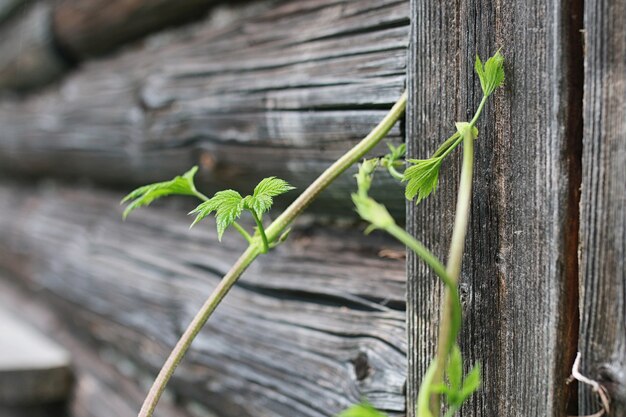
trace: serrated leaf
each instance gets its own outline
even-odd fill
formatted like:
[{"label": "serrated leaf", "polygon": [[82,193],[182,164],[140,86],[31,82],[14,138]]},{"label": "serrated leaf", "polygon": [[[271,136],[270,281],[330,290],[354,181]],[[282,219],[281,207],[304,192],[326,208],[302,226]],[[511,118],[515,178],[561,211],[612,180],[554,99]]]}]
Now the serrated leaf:
[{"label": "serrated leaf", "polygon": [[379,411],[374,407],[370,404],[366,403],[362,403],[360,404],[354,405],[347,409],[337,415],[337,417],[386,417],[386,414]]},{"label": "serrated leaf", "polygon": [[418,204],[436,190],[438,182],[438,177],[442,159],[441,157],[429,158],[431,159],[419,160],[412,159],[407,161],[411,164],[404,172],[403,182],[407,182],[405,193],[405,197],[411,201],[417,196],[416,204]]},{"label": "serrated leaf", "polygon": [[466,376],[463,382],[463,385],[460,391],[458,400],[461,405],[469,396],[470,396],[476,391],[480,388],[481,382],[481,368],[478,362]]},{"label": "serrated leaf", "polygon": [[199,167],[195,166],[181,176],[178,176],[169,181],[155,183],[140,187],[134,190],[123,198],[121,204],[130,202],[122,215],[124,219],[134,210],[140,207],[148,205],[158,198],[170,195],[195,195],[197,191],[194,184],[194,177]]},{"label": "serrated leaf", "polygon": [[214,211],[217,224],[218,238],[221,241],[224,231],[238,219],[243,211],[244,205],[242,196],[237,192],[233,190],[226,190],[218,192],[209,200],[201,204],[188,214],[197,214],[192,226],[202,220]]},{"label": "serrated leaf", "polygon": [[479,77],[482,89],[485,96],[491,95],[496,88],[503,84],[505,78],[504,67],[504,58],[498,50],[495,55],[491,57],[483,64],[478,55],[476,56],[475,67],[475,71]]},{"label": "serrated leaf", "polygon": [[390,160],[395,161],[404,157],[406,153],[406,144],[403,143],[396,147],[391,143],[387,143],[388,149],[389,147],[390,152],[387,156]]},{"label": "serrated leaf", "polygon": [[463,379],[463,364],[461,352],[457,344],[454,344],[450,353],[449,360],[448,358],[447,373],[448,381],[453,392],[457,392],[461,390]]},{"label": "serrated leaf", "polygon": [[245,199],[245,205],[256,213],[260,218],[264,212],[269,211],[273,203],[273,197],[280,195],[294,189],[290,184],[283,180],[275,177],[269,177],[262,179],[255,188],[252,196],[247,196]]}]

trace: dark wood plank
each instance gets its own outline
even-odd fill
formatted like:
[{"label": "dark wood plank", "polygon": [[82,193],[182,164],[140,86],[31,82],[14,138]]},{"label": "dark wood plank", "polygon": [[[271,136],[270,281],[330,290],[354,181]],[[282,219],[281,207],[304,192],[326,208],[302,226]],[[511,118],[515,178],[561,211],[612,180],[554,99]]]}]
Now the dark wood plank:
[{"label": "dark wood plank", "polygon": [[43,2],[30,2],[30,4],[23,5],[17,13],[14,9],[18,4],[4,4],[14,15],[11,19],[2,23],[0,27],[0,91],[9,89],[14,90],[21,90],[44,85],[57,78],[68,69],[67,63],[57,52],[53,39],[50,33],[51,19],[51,5]]},{"label": "dark wood plank", "polygon": [[[303,188],[336,158],[370,131],[403,92],[408,31],[407,2],[398,0],[318,1],[309,2],[265,1],[220,6],[210,17],[195,25],[157,35],[118,56],[88,63],[59,86],[28,98],[0,100],[0,168],[15,175],[53,175],[88,178],[108,184],[138,184],[168,178],[199,162],[205,182],[221,186],[249,186],[263,176],[278,175]],[[355,184],[349,172],[326,193],[327,201],[343,201],[344,207],[351,207],[348,196]],[[399,193],[391,180],[379,188],[397,213],[405,210]],[[389,140],[402,141],[400,126],[391,131]]]},{"label": "dark wood plank", "polygon": [[171,26],[199,19],[208,11],[210,5],[215,2],[211,0],[61,0],[55,5],[52,16],[53,26],[53,32],[59,43],[73,57],[80,60],[111,51],[129,42],[140,38],[152,32],[159,31]]},{"label": "dark wood plank", "polygon": [[3,416],[12,417],[24,416],[28,415],[53,417],[58,416],[63,404],[69,399],[72,389],[72,373],[69,353],[60,346],[35,329],[26,322],[16,313],[8,311],[4,306],[0,310],[0,412]]},{"label": "dark wood plank", "polygon": [[[581,321],[579,344],[582,356],[583,374],[597,380],[607,388],[612,398],[612,416],[626,415],[626,328],[624,324],[626,316],[626,71],[626,32],[625,27],[626,1],[585,1],[585,79],[583,165],[580,236]],[[599,410],[597,398],[587,387],[581,387],[582,412],[590,413]]]},{"label": "dark wood plank", "polygon": [[[404,413],[403,388],[406,376],[405,287],[404,261],[379,257],[382,248],[402,252],[402,247],[380,236],[365,239],[359,230],[313,227],[309,219],[295,229],[288,243],[253,265],[201,333],[173,381],[172,390],[184,398],[195,401],[223,416],[331,416],[364,396],[394,417]],[[144,372],[155,372],[189,320],[244,247],[241,237],[229,234],[220,245],[211,224],[188,230],[190,202],[178,204],[178,209],[164,207],[139,211],[122,225],[117,195],[93,191],[3,185],[0,189],[0,266],[65,302],[64,316],[102,345],[116,349]]]},{"label": "dark wood plank", "polygon": [[[568,399],[566,383],[576,349],[577,305],[577,273],[576,262],[581,104],[580,89],[582,71],[580,34],[581,2],[498,2],[412,1],[413,40],[409,60],[409,109],[406,117],[410,157],[425,158],[454,130],[454,122],[470,119],[483,93],[472,68],[476,51],[485,56],[502,46],[506,62],[506,85],[486,107],[486,113],[479,123],[471,221],[460,286],[465,319],[461,337],[462,352],[469,363],[481,362],[484,370],[483,387],[464,408],[463,416],[564,416]],[[434,353],[441,287],[423,264],[413,257],[408,260],[409,275],[408,294],[409,362],[408,407],[412,416],[419,382]],[[445,260],[452,227],[459,163],[458,157],[445,164],[436,196],[419,206],[408,204],[408,224],[411,231]]]},{"label": "dark wood plank", "polygon": [[[91,338],[85,336],[85,330],[69,316],[59,314],[59,307],[71,308],[60,299],[51,302],[50,294],[39,289],[21,285],[18,277],[9,275],[4,271],[0,271],[0,303],[15,314],[19,314],[22,320],[26,320],[60,344],[71,353],[75,382],[68,414],[65,408],[48,405],[45,410],[48,414],[36,414],[37,410],[31,408],[20,415],[1,414],[5,417],[38,417],[42,416],[101,417],[111,416],[122,417],[135,417],[143,399],[142,381],[134,380],[128,372],[132,364],[112,347],[99,345]],[[192,408],[193,404],[184,404],[172,405],[176,398],[170,395],[163,398],[155,417],[198,417],[186,411]],[[150,377],[146,375],[141,376],[145,379]]]}]

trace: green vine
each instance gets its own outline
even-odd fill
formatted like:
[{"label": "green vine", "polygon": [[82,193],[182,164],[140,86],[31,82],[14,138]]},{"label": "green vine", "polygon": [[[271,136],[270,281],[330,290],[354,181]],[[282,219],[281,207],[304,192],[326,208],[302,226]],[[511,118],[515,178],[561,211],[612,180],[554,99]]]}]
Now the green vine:
[{"label": "green vine", "polygon": [[[246,269],[259,255],[264,254],[285,240],[289,231],[288,227],[305,208],[340,175],[361,159],[384,138],[399,118],[404,114],[407,98],[406,91],[390,110],[383,120],[361,141],[348,151],[317,178],[309,187],[305,189],[287,209],[267,227],[264,226],[262,215],[270,209],[274,198],[293,189],[286,181],[272,177],[262,180],[255,188],[253,194],[243,197],[235,190],[226,190],[218,192],[210,199],[197,191],[193,180],[197,167],[170,181],[143,186],[131,192],[121,202],[129,204],[124,212],[124,219],[134,210],[140,207],[149,205],[154,200],[169,195],[183,195],[194,196],[204,201],[190,213],[196,215],[193,225],[215,212],[219,240],[227,228],[232,226],[249,242],[249,246],[223,278],[193,319],[177,343],[158,374],[142,406],[139,417],[148,417],[152,415],[161,396],[174,371],[184,356],[195,337],[224,297]],[[253,217],[257,226],[252,236],[236,221],[245,211],[249,212]]]},{"label": "green vine", "polygon": [[[370,224],[365,233],[378,229],[385,231],[404,244],[429,266],[446,287],[439,329],[437,353],[424,375],[418,394],[416,409],[418,417],[440,416],[440,395],[445,396],[447,408],[445,416],[450,417],[459,410],[465,401],[480,385],[480,364],[475,365],[463,378],[463,361],[457,341],[462,322],[462,315],[458,284],[468,224],[471,199],[474,153],[474,142],[479,135],[475,125],[483,110],[488,98],[504,80],[503,56],[498,52],[484,63],[476,56],[475,70],[479,77],[483,91],[483,97],[477,110],[470,122],[456,122],[456,132],[442,143],[430,158],[421,160],[408,159],[404,174],[398,171],[405,153],[405,147],[389,145],[390,153],[381,158],[365,160],[360,166],[356,176],[358,191],[351,196],[360,216]],[[379,166],[386,168],[390,175],[406,183],[405,196],[418,204],[435,191],[438,185],[440,168],[444,159],[462,143],[463,157],[452,238],[446,267],[421,243],[403,229],[397,225],[385,207],[368,196],[374,173]],[[365,409],[359,404],[342,416],[367,417],[369,414],[358,414],[357,410]],[[444,384],[444,374],[448,382]]]},{"label": "green vine", "polygon": [[[463,378],[461,353],[456,343],[462,320],[461,308],[457,286],[468,220],[473,166],[473,143],[478,134],[475,125],[489,96],[504,81],[503,58],[498,52],[483,65],[477,56],[476,68],[485,94],[473,119],[467,123],[457,123],[457,131],[441,145],[429,159],[403,161],[406,151],[405,146],[390,146],[390,153],[383,158],[367,160],[361,164],[357,175],[358,191],[352,198],[361,217],[371,223],[368,230],[381,229],[392,235],[412,250],[430,267],[447,287],[442,313],[437,354],[426,374],[420,388],[417,409],[419,417],[439,416],[439,395],[445,395],[447,405],[446,416],[452,416],[480,385],[480,366],[476,366]],[[274,198],[295,189],[285,181],[274,177],[264,178],[255,188],[252,194],[244,196],[234,190],[219,191],[210,198],[199,192],[193,183],[197,167],[169,181],[147,185],[131,192],[121,202],[129,204],[124,212],[124,219],[136,208],[148,205],[158,198],[171,195],[193,196],[203,201],[190,214],[196,215],[192,226],[203,220],[211,214],[215,215],[219,241],[230,226],[242,235],[249,245],[204,303],[175,346],[156,378],[142,406],[139,417],[151,417],[166,385],[194,339],[221,301],[250,264],[259,256],[267,253],[286,239],[292,222],[308,205],[342,173],[359,161],[384,138],[405,110],[407,97],[405,92],[381,122],[360,142],[348,151],[325,171],[308,187],[269,226],[265,226],[263,215],[270,210]],[[464,152],[454,229],[448,262],[446,267],[427,248],[395,223],[385,207],[368,196],[373,174],[377,167],[382,166],[395,178],[406,183],[406,197],[419,203],[436,190],[440,168],[443,160],[462,143]],[[342,417],[375,417],[383,415],[368,404],[359,404],[343,412]],[[256,227],[252,234],[236,221],[247,211],[254,219]],[[403,174],[398,170],[407,164]],[[445,373],[447,384],[442,383]]]}]

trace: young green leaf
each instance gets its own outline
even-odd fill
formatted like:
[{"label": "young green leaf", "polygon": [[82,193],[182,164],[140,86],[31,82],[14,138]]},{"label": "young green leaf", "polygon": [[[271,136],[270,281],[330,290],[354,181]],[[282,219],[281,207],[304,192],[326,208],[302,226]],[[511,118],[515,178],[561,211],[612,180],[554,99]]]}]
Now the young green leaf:
[{"label": "young green leaf", "polygon": [[406,144],[402,144],[396,147],[391,143],[387,143],[387,145],[390,151],[384,158],[388,160],[388,161],[392,163],[403,158],[405,158],[404,157],[406,153]]},{"label": "young green leaf", "polygon": [[495,89],[501,85],[504,81],[505,76],[504,71],[504,58],[498,50],[495,55],[491,57],[483,64],[478,55],[476,56],[475,67],[475,71],[479,77],[482,89],[485,96],[491,95]]},{"label": "young green leaf", "polygon": [[459,348],[457,344],[454,344],[448,360],[447,373],[448,381],[453,392],[461,390],[462,385],[463,373],[463,365],[462,356]]},{"label": "young green leaf", "polygon": [[459,403],[461,404],[480,387],[481,383],[481,368],[478,362],[466,376],[459,394]]},{"label": "young green leaf", "polygon": [[395,222],[384,205],[377,202],[373,199],[365,195],[358,193],[353,193],[351,196],[356,208],[356,210],[362,219],[372,224],[366,229],[366,234],[376,229],[380,229],[385,230],[396,223]]},{"label": "young green leaf", "polygon": [[408,200],[412,200],[417,196],[416,204],[418,204],[436,190],[438,182],[438,177],[443,157],[435,157],[429,159],[421,160],[409,159],[408,162],[412,164],[405,171],[403,181],[408,183],[405,190],[405,195]]},{"label": "young green leaf", "polygon": [[359,166],[358,172],[354,175],[357,181],[358,189],[358,194],[366,196],[370,189],[372,180],[372,176],[378,165],[379,161],[378,159],[370,159],[368,160],[364,160]]},{"label": "young green leaf", "polygon": [[283,180],[275,177],[269,177],[260,181],[254,190],[253,195],[246,197],[244,202],[246,207],[255,212],[260,217],[271,208],[273,201],[273,197],[280,195],[294,189],[296,189]]},{"label": "young green leaf", "polygon": [[237,192],[233,190],[225,190],[218,192],[209,200],[201,204],[188,214],[196,214],[196,217],[191,226],[194,225],[215,211],[215,215],[217,224],[218,238],[220,241],[226,228],[233,224],[240,216],[244,207],[243,197]]},{"label": "young green leaf", "polygon": [[197,195],[198,193],[194,184],[194,177],[199,167],[195,166],[181,176],[178,176],[169,181],[150,184],[136,189],[124,197],[120,203],[130,202],[123,214],[124,219],[134,210],[140,207],[148,205],[158,198],[170,195]]},{"label": "young green leaf", "polygon": [[362,403],[353,406],[345,410],[336,416],[339,417],[386,417],[386,414],[382,413],[375,408],[369,403]]}]

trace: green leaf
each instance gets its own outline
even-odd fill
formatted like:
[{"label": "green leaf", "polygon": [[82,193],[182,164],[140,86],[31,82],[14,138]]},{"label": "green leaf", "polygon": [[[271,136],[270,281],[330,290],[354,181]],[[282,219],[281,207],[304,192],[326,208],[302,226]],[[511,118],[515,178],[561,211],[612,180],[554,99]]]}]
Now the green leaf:
[{"label": "green leaf", "polygon": [[478,362],[466,376],[461,389],[459,396],[459,403],[461,404],[470,396],[476,391],[480,388],[481,382],[481,367]]},{"label": "green leaf", "polygon": [[260,217],[271,208],[273,201],[273,197],[280,195],[294,189],[296,189],[283,180],[275,177],[269,177],[260,181],[258,185],[255,188],[252,196],[247,196],[244,202],[245,206],[256,213]]},{"label": "green leaf", "polygon": [[237,192],[233,190],[226,190],[218,192],[209,200],[201,204],[188,214],[197,214],[191,227],[215,211],[215,215],[217,224],[218,238],[220,241],[226,228],[233,224],[240,216],[244,207],[243,197]]},{"label": "green leaf", "polygon": [[358,189],[358,194],[366,196],[371,186],[372,176],[378,165],[379,161],[378,159],[370,159],[368,160],[364,160],[363,163],[359,164],[359,169],[355,177],[357,181]]},{"label": "green leaf", "polygon": [[170,195],[195,195],[197,192],[194,183],[194,177],[199,167],[195,166],[184,174],[176,177],[170,181],[155,183],[137,188],[122,199],[121,204],[129,202],[129,203],[123,214],[124,219],[134,210],[140,207],[148,205],[158,198]]},{"label": "green leaf", "polygon": [[463,364],[461,352],[457,344],[453,345],[448,361],[447,369],[447,373],[448,381],[453,392],[457,392],[461,390],[463,379]]},{"label": "green leaf", "polygon": [[416,413],[417,417],[434,417],[430,409],[430,400],[433,387],[433,382],[434,376],[436,369],[436,361],[432,360],[422,380],[421,384],[419,388],[417,401],[416,406]]},{"label": "green leaf", "polygon": [[360,404],[354,405],[337,415],[337,417],[386,417],[386,414],[379,411],[370,404],[366,403],[362,403]]},{"label": "green leaf", "polygon": [[438,182],[438,177],[443,157],[435,157],[430,159],[420,160],[411,159],[407,161],[412,164],[405,171],[403,181],[407,183],[405,194],[406,198],[411,201],[417,196],[416,204],[418,204],[436,190]]},{"label": "green leaf", "polygon": [[386,158],[392,162],[394,162],[398,160],[403,158],[406,154],[406,144],[402,144],[396,147],[391,143],[387,143],[387,145],[390,151],[391,152],[384,157]]},{"label": "green leaf", "polygon": [[385,230],[396,223],[395,222],[384,205],[377,202],[365,194],[353,193],[351,196],[357,211],[360,216],[372,225],[365,231],[368,233],[375,229],[380,229]]},{"label": "green leaf", "polygon": [[504,58],[498,50],[495,55],[491,57],[483,64],[478,55],[476,57],[475,66],[475,70],[480,80],[482,89],[485,96],[491,95],[496,88],[503,84],[505,76],[504,71]]}]

